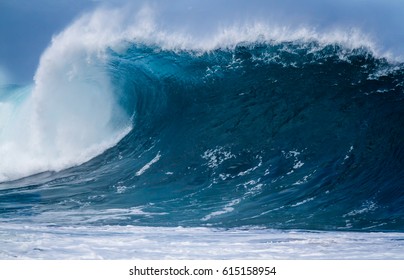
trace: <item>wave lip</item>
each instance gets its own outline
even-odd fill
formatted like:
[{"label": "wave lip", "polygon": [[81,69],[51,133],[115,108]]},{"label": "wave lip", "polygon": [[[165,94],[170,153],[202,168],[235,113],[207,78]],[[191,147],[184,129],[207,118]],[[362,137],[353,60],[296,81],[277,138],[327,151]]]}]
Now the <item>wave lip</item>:
[{"label": "wave lip", "polygon": [[[134,43],[156,46],[165,50],[201,51],[207,52],[219,49],[233,49],[241,43],[263,43],[276,44],[288,42],[303,43],[317,42],[321,47],[334,44],[340,45],[347,49],[365,48],[378,57],[394,57],[387,51],[382,51],[376,38],[357,27],[338,26],[326,29],[317,28],[309,24],[291,25],[284,23],[276,23],[260,18],[223,24],[213,21],[211,27],[198,31],[191,28],[185,28],[186,22],[169,25],[169,17],[159,10],[148,5],[134,8],[130,6],[109,8],[101,7],[90,13],[84,15],[52,40],[55,42],[60,41],[60,37],[68,38],[74,42],[80,38],[79,44],[88,50],[102,54],[106,48],[110,48],[117,52],[125,52],[126,48]],[[63,47],[57,49],[65,51]],[[69,44],[69,48],[73,47]]]}]

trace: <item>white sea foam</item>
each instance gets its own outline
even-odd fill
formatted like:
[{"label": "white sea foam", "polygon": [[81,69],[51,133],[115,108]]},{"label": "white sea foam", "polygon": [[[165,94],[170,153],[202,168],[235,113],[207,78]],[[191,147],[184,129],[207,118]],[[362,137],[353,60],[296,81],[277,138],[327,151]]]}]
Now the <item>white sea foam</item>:
[{"label": "white sea foam", "polygon": [[214,217],[222,215],[234,211],[234,206],[240,203],[241,201],[241,199],[234,199],[225,205],[222,210],[212,212],[201,219],[203,221],[207,221]]},{"label": "white sea foam", "polygon": [[[221,23],[219,18],[212,19],[213,23],[209,23],[210,28],[201,29],[201,23],[178,20],[176,25],[172,23],[172,17],[166,15],[164,11],[154,6],[145,4],[141,7],[128,5],[121,7],[108,8],[102,7],[90,13],[84,15],[72,24],[64,31],[53,39],[53,45],[58,44],[58,48],[52,47],[52,52],[58,52],[62,55],[77,47],[96,52],[100,56],[107,46],[118,52],[125,50],[128,42],[136,42],[159,46],[164,49],[200,51],[209,51],[221,48],[233,48],[240,43],[251,42],[266,42],[270,43],[297,42],[305,43],[315,41],[322,45],[339,44],[349,49],[365,47],[376,54],[379,53],[377,44],[373,37],[356,27],[334,27],[323,30],[306,24],[294,25],[289,25],[285,23],[279,24],[261,17],[254,19],[237,22],[229,20],[226,24]],[[195,25],[199,28],[186,27],[187,25]],[[70,40],[70,44],[66,44],[66,37]]]},{"label": "white sea foam", "polygon": [[333,232],[286,231],[262,229],[231,229],[224,230],[200,227],[193,228],[171,227],[106,226],[51,227],[39,224],[33,225],[6,222],[0,224],[0,259],[368,259],[404,259],[404,233],[385,233]]},{"label": "white sea foam", "polygon": [[159,161],[161,157],[160,152],[158,152],[156,156],[149,162],[146,164],[139,170],[135,173],[136,176],[140,176],[141,175],[145,172],[155,163]]},{"label": "white sea foam", "polygon": [[[169,5],[163,1],[153,0],[145,3],[127,4],[117,8],[105,7],[85,16],[75,23],[85,28],[89,26],[95,36],[109,41],[135,41],[150,44],[154,44],[167,49],[209,51],[219,48],[234,48],[237,44],[245,42],[267,42],[271,43],[292,42],[298,42],[302,43],[316,41],[322,46],[330,44],[339,44],[348,49],[365,48],[377,55],[391,58],[398,57],[399,54],[391,52],[377,33],[362,22],[359,15],[347,22],[342,19],[326,22],[322,25],[314,24],[313,19],[317,13],[321,14],[321,9],[336,11],[327,4],[316,3],[316,11],[296,14],[295,8],[273,1],[252,1],[250,5],[236,0],[230,5],[220,1],[204,1],[204,3],[190,3],[186,1],[175,1]],[[387,23],[384,18],[376,19],[373,14],[371,18],[372,23],[377,20],[378,28]],[[352,5],[348,3],[341,3],[341,7]],[[205,15],[207,6],[210,11],[209,15]],[[398,29],[395,24],[390,29]],[[296,2],[297,7],[301,4]],[[363,8],[360,15],[364,13]],[[313,18],[309,19],[311,13]],[[212,12],[212,7],[216,8]]]},{"label": "white sea foam", "polygon": [[215,169],[219,166],[224,162],[232,158],[236,158],[236,156],[229,151],[228,151],[223,147],[217,147],[214,149],[209,149],[205,151],[203,155],[200,156],[204,159],[207,160],[207,166],[213,169]]}]

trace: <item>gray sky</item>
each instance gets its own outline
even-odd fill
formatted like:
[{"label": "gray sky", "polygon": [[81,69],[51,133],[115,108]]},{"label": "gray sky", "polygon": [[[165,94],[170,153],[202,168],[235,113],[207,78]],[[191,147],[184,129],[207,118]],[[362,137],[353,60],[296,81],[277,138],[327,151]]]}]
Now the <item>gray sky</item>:
[{"label": "gray sky", "polygon": [[89,9],[94,6],[94,2],[87,0],[77,0],[73,1],[63,0],[54,1],[50,0],[0,0],[0,65],[9,71],[13,80],[17,82],[24,82],[32,80],[33,75],[38,64],[40,55],[48,45],[51,39],[53,34],[60,32],[64,27],[82,12]]},{"label": "gray sky", "polygon": [[291,26],[308,25],[322,31],[336,27],[354,27],[359,28],[377,39],[382,47],[400,55],[404,55],[404,1],[400,0],[257,0],[154,0],[147,1],[143,0],[132,1],[126,0],[60,0],[56,1],[52,0],[0,0],[0,68],[6,68],[11,75],[14,82],[23,83],[31,81],[38,63],[41,54],[49,44],[51,38],[84,12],[89,11],[100,5],[117,5],[121,3],[131,2],[139,5],[143,2],[147,2],[160,12],[162,22],[175,28],[186,27],[190,30],[196,32],[208,32],[221,24],[224,25],[242,21],[264,19],[268,21]]}]

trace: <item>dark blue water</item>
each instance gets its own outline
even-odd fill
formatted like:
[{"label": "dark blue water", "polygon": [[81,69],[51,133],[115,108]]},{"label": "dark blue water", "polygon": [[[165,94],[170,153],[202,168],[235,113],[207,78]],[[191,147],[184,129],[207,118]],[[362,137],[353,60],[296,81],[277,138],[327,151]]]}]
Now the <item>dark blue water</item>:
[{"label": "dark blue water", "polygon": [[115,145],[89,161],[60,171],[47,171],[0,184],[0,218],[12,220],[41,218],[42,222],[58,225],[210,226],[227,228],[257,226],[266,228],[323,230],[404,231],[404,66],[375,56],[365,48],[347,49],[337,44],[325,45],[314,42],[295,42],[273,43],[241,43],[233,49],[218,49],[207,52],[193,52],[165,50],[160,47],[133,43],[124,51],[108,50],[103,72],[110,78],[117,103],[131,119],[133,129]]}]

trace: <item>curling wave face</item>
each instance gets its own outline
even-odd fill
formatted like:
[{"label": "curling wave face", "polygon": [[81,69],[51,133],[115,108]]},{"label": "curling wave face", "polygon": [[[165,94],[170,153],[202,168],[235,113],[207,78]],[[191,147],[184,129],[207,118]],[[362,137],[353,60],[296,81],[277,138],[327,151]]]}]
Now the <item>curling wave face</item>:
[{"label": "curling wave face", "polygon": [[404,66],[381,56],[370,41],[355,31],[320,34],[306,28],[295,30],[267,26],[262,23],[224,28],[210,37],[197,39],[184,33],[169,32],[154,22],[151,8],[143,8],[132,23],[117,10],[103,10],[84,16],[55,38],[43,56],[32,88],[3,87],[0,118],[5,121],[0,131],[0,179],[2,215],[17,221],[28,219],[47,223],[57,217],[59,225],[82,224],[169,226],[207,226],[236,227],[253,225],[273,228],[383,230],[404,230],[404,196],[402,190],[403,128]]}]

